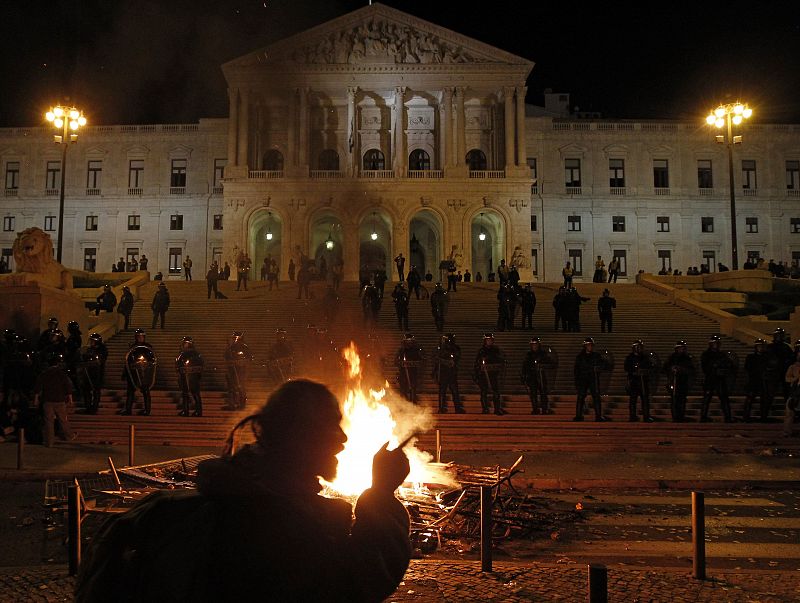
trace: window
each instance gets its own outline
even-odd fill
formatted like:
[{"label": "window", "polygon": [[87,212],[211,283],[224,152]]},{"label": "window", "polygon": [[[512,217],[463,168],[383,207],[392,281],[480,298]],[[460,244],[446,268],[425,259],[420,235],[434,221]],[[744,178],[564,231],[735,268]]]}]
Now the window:
[{"label": "window", "polygon": [[170,230],[183,230],[183,216],[180,214],[174,214],[170,216]]},{"label": "window", "polygon": [[657,232],[670,232],[670,218],[666,216],[657,216],[656,220],[657,222]]},{"label": "window", "polygon": [[215,261],[220,268],[222,265],[222,259],[221,261],[222,253],[222,247],[212,247],[212,263]]},{"label": "window", "polygon": [[15,216],[5,216],[3,219],[3,232],[13,232],[15,229]]},{"label": "window", "polygon": [[627,250],[613,250],[612,257],[617,259],[619,263],[619,270],[618,275],[623,277],[627,276]]},{"label": "window", "polygon": [[143,186],[144,160],[129,160],[129,178],[128,187],[131,189],[141,189]]},{"label": "window", "polygon": [[187,159],[173,159],[171,165],[170,188],[186,188],[186,179]]},{"label": "window", "polygon": [[282,153],[276,149],[269,149],[263,156],[263,169],[267,171],[282,171],[284,168],[284,159]]},{"label": "window", "polygon": [[702,263],[707,266],[709,272],[715,272],[717,263],[716,262],[716,252],[712,250],[704,250],[702,253],[703,260]]},{"label": "window", "polygon": [[758,233],[758,217],[745,217],[746,233]]},{"label": "window", "polygon": [[669,183],[668,160],[657,159],[653,161],[654,188],[669,188]]},{"label": "window", "polygon": [[19,180],[20,162],[16,161],[10,161],[6,163],[6,169],[5,186],[6,190],[19,189]]},{"label": "window", "polygon": [[532,248],[531,251],[531,267],[533,275],[538,275],[538,249]]},{"label": "window", "polygon": [[752,264],[757,264],[761,256],[759,250],[747,250],[747,261]]},{"label": "window", "polygon": [[325,171],[339,171],[340,167],[340,160],[338,152],[332,149],[325,149],[320,154],[318,158],[318,169]]},{"label": "window", "polygon": [[50,216],[45,216],[44,221],[44,231],[56,231],[55,224],[56,220],[56,216],[48,215]]},{"label": "window", "polygon": [[363,169],[366,171],[385,170],[385,158],[383,153],[377,149],[370,149],[363,155]]},{"label": "window", "polygon": [[800,251],[792,251],[791,254],[792,265],[800,265]]},{"label": "window", "polygon": [[625,187],[624,164],[624,159],[609,159],[609,186],[613,188],[620,188]]},{"label": "window", "polygon": [[430,157],[428,153],[421,149],[417,149],[412,151],[409,157],[409,170],[430,170],[431,168]]},{"label": "window", "polygon": [[[800,161],[796,160],[786,161],[786,186],[787,190],[796,190],[800,189]],[[6,188],[9,188],[7,183]]]},{"label": "window", "polygon": [[48,161],[46,165],[46,189],[54,190],[60,188],[61,161]]},{"label": "window", "polygon": [[537,229],[537,215],[531,215],[531,231],[536,233]]},{"label": "window", "polygon": [[92,247],[93,248],[85,248],[84,253],[83,270],[89,272],[96,272],[97,253],[97,249]]},{"label": "window", "polygon": [[12,272],[14,269],[13,248],[2,248],[2,255],[0,255],[6,267],[5,270],[6,273]]},{"label": "window", "polygon": [[482,171],[487,170],[487,163],[485,153],[478,149],[471,149],[466,156],[465,161],[469,167],[469,171]]},{"label": "window", "polygon": [[800,218],[790,218],[790,232],[794,234],[799,233],[800,233]]},{"label": "window", "polygon": [[659,264],[660,268],[658,272],[670,274],[672,272],[671,259],[671,250],[658,250],[658,254]]},{"label": "window", "polygon": [[711,160],[698,160],[697,164],[698,180],[698,188],[703,189],[708,189],[713,188],[712,169],[712,164]]},{"label": "window", "polygon": [[126,248],[126,254],[125,259],[126,263],[126,267],[130,267],[135,259],[138,265],[139,252],[139,248]]},{"label": "window", "polygon": [[85,230],[90,231],[98,231],[98,216],[92,215],[87,215],[85,225]]},{"label": "window", "polygon": [[223,214],[217,214],[213,216],[213,230],[223,230]]},{"label": "window", "polygon": [[612,216],[612,232],[626,232],[626,220],[624,216]]},{"label": "window", "polygon": [[714,217],[701,217],[701,232],[706,233],[714,233]]},{"label": "window", "polygon": [[141,221],[139,215],[134,214],[132,215],[128,215],[128,230],[140,230],[141,226]]},{"label": "window", "polygon": [[574,276],[582,276],[582,249],[569,249],[568,252],[569,260],[574,270]]},{"label": "window", "polygon": [[536,193],[538,189],[538,181],[537,162],[537,158],[527,158],[527,164],[529,168],[529,175],[532,181],[531,190],[532,194]]},{"label": "window", "polygon": [[169,274],[180,274],[182,270],[182,248],[178,247],[169,247]]},{"label": "window", "polygon": [[568,218],[568,231],[577,232],[581,231],[581,216],[577,215],[569,215]]},{"label": "window", "polygon": [[214,159],[214,166],[213,187],[222,187],[222,181],[224,178],[225,168],[227,163],[227,159]]},{"label": "window", "polygon": [[89,160],[87,168],[87,189],[101,189],[102,160]]},{"label": "window", "polygon": [[742,188],[746,190],[757,190],[756,171],[756,164],[755,160],[742,160]]},{"label": "window", "polygon": [[581,187],[581,174],[580,159],[571,159],[567,158],[564,163],[565,167],[565,187]]}]

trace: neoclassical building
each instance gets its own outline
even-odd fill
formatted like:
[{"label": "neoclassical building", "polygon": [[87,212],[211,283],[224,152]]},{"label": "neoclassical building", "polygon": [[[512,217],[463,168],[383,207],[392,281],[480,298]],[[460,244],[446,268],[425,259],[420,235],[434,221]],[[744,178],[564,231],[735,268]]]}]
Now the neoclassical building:
[{"label": "neoclassical building", "polygon": [[[608,120],[571,116],[568,95],[546,93],[545,107],[525,106],[525,83],[534,63],[389,7],[375,3],[222,65],[230,93],[228,119],[202,119],[196,124],[86,127],[67,154],[64,233],[57,232],[61,152],[46,127],[0,129],[0,159],[5,175],[0,248],[8,263],[15,232],[37,225],[63,239],[63,263],[70,267],[106,271],[119,259],[148,255],[151,270],[179,279],[184,256],[193,258],[196,275],[214,259],[231,262],[243,251],[253,259],[254,278],[266,254],[278,260],[284,276],[290,259],[302,253],[330,265],[342,261],[346,278],[355,279],[362,268],[391,270],[396,254],[438,277],[442,260],[454,259],[460,269],[489,275],[503,259],[518,266],[523,280],[558,281],[562,265],[569,260],[590,280],[595,256],[621,259],[623,281],[638,272],[731,262],[731,241],[727,146],[717,144],[702,118],[711,107],[698,107],[698,122]],[[800,125],[759,125],[756,117],[733,152],[739,258],[764,257],[787,261],[800,258]]]}]

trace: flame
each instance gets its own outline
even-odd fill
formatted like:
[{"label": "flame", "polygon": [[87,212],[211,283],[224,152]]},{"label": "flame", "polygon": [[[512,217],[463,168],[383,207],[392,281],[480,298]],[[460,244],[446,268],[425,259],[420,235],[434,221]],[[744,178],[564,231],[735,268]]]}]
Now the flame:
[{"label": "flame", "polygon": [[[388,442],[388,448],[393,449],[411,434],[429,430],[433,423],[433,416],[429,411],[404,400],[387,395],[387,389],[363,391],[361,386],[362,366],[356,345],[352,342],[342,353],[349,366],[346,395],[342,411],[343,416],[342,427],[348,438],[343,451],[337,455],[338,465],[337,478],[332,482],[322,483],[335,493],[345,496],[356,496],[372,485],[372,461],[374,454]],[[412,440],[404,449],[410,461],[410,471],[407,481],[414,484],[431,483],[450,484],[454,481],[449,474],[438,466],[431,466],[432,456],[414,446],[416,439]]]}]

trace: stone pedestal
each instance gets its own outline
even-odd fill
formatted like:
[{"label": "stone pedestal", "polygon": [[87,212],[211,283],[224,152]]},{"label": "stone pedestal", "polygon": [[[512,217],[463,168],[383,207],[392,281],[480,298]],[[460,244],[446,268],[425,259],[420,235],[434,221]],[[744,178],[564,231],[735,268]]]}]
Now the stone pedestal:
[{"label": "stone pedestal", "polygon": [[0,285],[0,330],[9,328],[14,329],[17,333],[34,341],[41,331],[47,328],[47,319],[52,316],[58,318],[60,327],[65,333],[68,322],[73,320],[78,322],[82,331],[87,332],[89,325],[89,314],[82,299],[71,290],[66,291],[33,282],[25,285]]}]

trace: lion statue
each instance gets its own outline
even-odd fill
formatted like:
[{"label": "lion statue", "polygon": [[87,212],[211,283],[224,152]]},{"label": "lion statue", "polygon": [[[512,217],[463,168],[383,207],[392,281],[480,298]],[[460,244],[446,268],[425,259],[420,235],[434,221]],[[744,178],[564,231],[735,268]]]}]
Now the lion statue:
[{"label": "lion statue", "polygon": [[19,233],[12,247],[13,256],[16,266],[16,273],[9,275],[5,275],[0,282],[6,285],[24,285],[32,282],[36,282],[60,289],[67,290],[72,288],[72,275],[65,267],[54,259],[52,238],[39,227],[31,227]]}]

